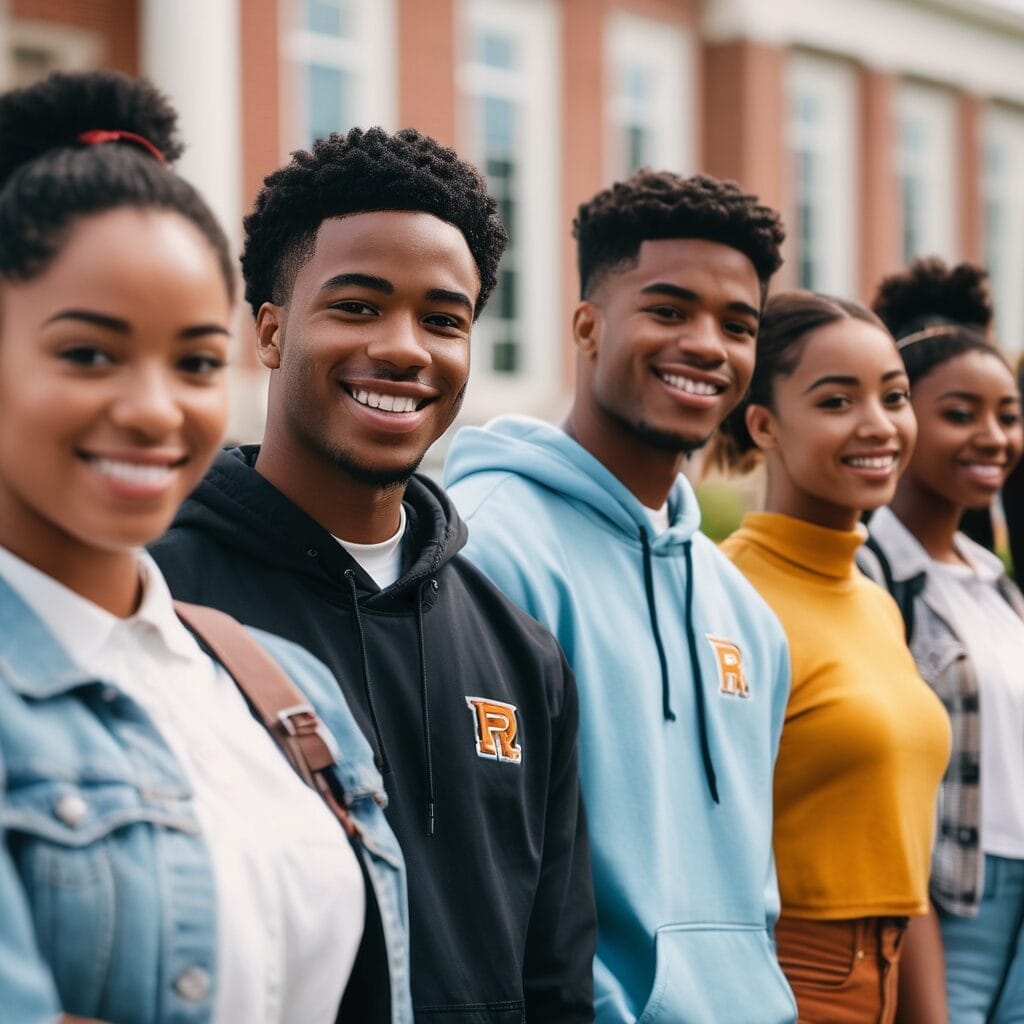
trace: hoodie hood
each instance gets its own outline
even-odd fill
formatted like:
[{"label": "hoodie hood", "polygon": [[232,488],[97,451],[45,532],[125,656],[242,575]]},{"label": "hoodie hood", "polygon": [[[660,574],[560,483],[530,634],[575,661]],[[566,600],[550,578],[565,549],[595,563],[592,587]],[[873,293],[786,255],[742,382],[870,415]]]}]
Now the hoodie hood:
[{"label": "hoodie hood", "polygon": [[638,550],[651,635],[659,663],[663,719],[675,722],[670,669],[659,619],[655,582],[654,558],[682,554],[685,564],[684,622],[695,703],[701,757],[710,795],[715,803],[719,802],[717,778],[710,747],[703,679],[693,618],[693,566],[692,541],[700,526],[700,512],[694,492],[685,477],[678,476],[668,497],[669,528],[655,536],[647,511],[633,493],[595,457],[561,429],[526,417],[501,417],[482,428],[467,428],[460,431],[451,447],[445,469],[445,482],[450,487],[473,475],[488,472],[513,473],[567,498],[580,512],[617,536],[616,540]]},{"label": "hoodie hood", "polygon": [[179,510],[172,526],[197,529],[214,537],[225,546],[257,555],[264,562],[307,576],[334,590],[342,582],[347,592],[353,572],[360,601],[368,607],[383,610],[396,603],[402,605],[464,547],[467,536],[466,528],[445,492],[430,479],[417,474],[408,482],[404,502],[409,524],[403,544],[403,575],[382,592],[330,533],[257,472],[252,472],[261,446],[247,445],[220,451],[208,473]]},{"label": "hoodie hood", "polygon": [[621,481],[598,460],[560,428],[527,417],[508,416],[495,419],[482,428],[467,427],[459,431],[451,447],[445,466],[445,486],[449,487],[472,474],[491,471],[516,474],[564,496],[591,518],[602,521],[607,529],[628,538],[630,543],[639,545],[641,533],[646,533],[654,549],[677,546],[691,539],[700,527],[700,512],[693,489],[684,477],[678,476],[668,497],[670,525],[668,530],[654,537],[649,517],[643,505]]}]

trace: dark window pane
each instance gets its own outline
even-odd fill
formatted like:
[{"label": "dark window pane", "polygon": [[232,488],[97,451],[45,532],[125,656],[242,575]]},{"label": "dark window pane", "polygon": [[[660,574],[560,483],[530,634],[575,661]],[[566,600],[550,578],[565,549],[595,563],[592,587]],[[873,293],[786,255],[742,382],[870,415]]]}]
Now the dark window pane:
[{"label": "dark window pane", "polygon": [[494,343],[492,351],[492,368],[494,372],[512,374],[517,373],[519,366],[519,344],[515,341],[510,339]]},{"label": "dark window pane", "polygon": [[349,37],[352,31],[351,12],[347,0],[306,0],[306,26],[309,30],[317,33],[339,37]]},{"label": "dark window pane", "polygon": [[475,38],[475,54],[476,60],[488,66],[504,70],[515,70],[518,63],[518,52],[514,41],[511,37],[490,32],[481,32]]}]

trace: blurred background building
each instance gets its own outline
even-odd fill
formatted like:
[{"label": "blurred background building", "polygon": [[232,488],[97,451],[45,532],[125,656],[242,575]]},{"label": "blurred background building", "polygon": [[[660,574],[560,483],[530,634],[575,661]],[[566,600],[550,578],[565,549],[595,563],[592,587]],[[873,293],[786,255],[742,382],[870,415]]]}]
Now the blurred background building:
[{"label": "blurred background building", "polygon": [[[148,75],[170,94],[181,112],[189,150],[180,167],[206,194],[237,243],[241,220],[264,175],[313,138],[354,125],[415,126],[458,149],[486,172],[511,237],[498,288],[475,332],[473,379],[463,418],[475,422],[507,410],[557,418],[566,405],[572,368],[567,319],[576,295],[570,224],[577,202],[642,165],[730,176],[784,212],[789,234],[782,283],[867,298],[880,276],[920,253],[983,261],[991,271],[1001,343],[1013,353],[1024,350],[1024,3],[990,0],[0,0],[0,85],[25,84],[57,68],[109,67]],[[264,380],[255,360],[248,317],[243,315],[236,366],[235,437],[256,438],[262,419]]]}]

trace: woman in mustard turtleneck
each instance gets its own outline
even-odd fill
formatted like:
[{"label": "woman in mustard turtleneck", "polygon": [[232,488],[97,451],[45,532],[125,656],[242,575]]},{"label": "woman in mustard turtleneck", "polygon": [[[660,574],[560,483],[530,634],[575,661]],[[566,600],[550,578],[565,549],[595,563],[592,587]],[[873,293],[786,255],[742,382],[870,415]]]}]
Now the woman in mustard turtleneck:
[{"label": "woman in mustard turtleneck", "polygon": [[769,301],[759,331],[756,368],[748,397],[723,426],[724,447],[736,464],[758,449],[766,462],[766,511],[749,515],[722,547],[779,616],[791,644],[792,686],[775,774],[774,841],[782,908],[776,931],[779,960],[796,995],[801,1021],[810,1024],[886,1024],[894,1019],[899,945],[908,916],[925,914],[936,790],[949,754],[950,732],[946,711],[919,675],[904,641],[902,618],[891,596],[859,573],[853,558],[864,537],[859,513],[889,503],[917,436],[904,367],[891,336],[873,314],[858,304],[805,292],[778,295]]}]

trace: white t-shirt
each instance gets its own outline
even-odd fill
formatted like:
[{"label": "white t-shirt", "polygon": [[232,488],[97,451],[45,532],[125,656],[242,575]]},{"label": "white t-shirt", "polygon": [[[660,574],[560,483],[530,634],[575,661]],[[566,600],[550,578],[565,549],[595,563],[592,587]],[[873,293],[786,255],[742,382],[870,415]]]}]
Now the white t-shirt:
[{"label": "white t-shirt", "polygon": [[644,509],[652,525],[655,535],[659,535],[667,530],[670,522],[668,504],[667,502],[659,508],[655,509],[645,506]]},{"label": "white t-shirt", "polygon": [[401,573],[401,544],[407,523],[406,511],[403,504],[400,508],[400,521],[396,533],[390,538],[382,542],[371,544],[360,544],[348,541],[338,537],[334,538],[359,564],[362,568],[374,581],[382,591],[398,580]]},{"label": "white t-shirt", "polygon": [[961,565],[932,561],[929,573],[933,584],[941,588],[947,607],[953,610],[956,628],[967,649],[978,681],[980,708],[981,842],[985,853],[1024,860],[1024,623],[994,585],[1004,570],[998,558],[985,550],[958,545],[958,551],[971,564]]},{"label": "white t-shirt", "polygon": [[176,616],[163,576],[148,554],[139,553],[144,595],[138,612],[125,620],[115,617],[0,547],[0,573],[32,608],[80,667],[112,684],[103,696],[112,700],[122,692],[141,704],[181,765],[194,791],[194,806],[211,856],[217,892],[217,978],[213,1024],[332,1024],[361,939],[365,912],[365,892],[360,868],[341,826],[315,793],[303,783],[261,724],[254,718],[232,678],[206,654]]}]

